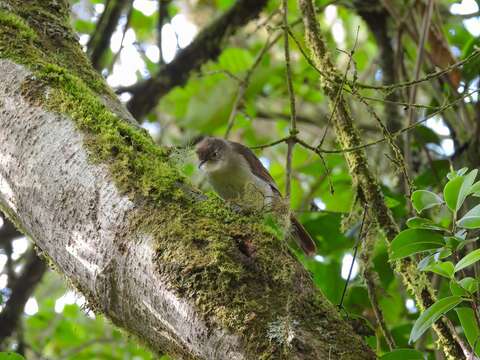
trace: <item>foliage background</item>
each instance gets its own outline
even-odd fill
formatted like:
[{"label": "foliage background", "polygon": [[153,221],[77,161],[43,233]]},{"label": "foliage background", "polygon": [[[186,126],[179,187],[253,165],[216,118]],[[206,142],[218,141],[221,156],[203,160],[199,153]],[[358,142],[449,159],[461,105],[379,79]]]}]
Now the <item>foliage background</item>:
[{"label": "foliage background", "polygon": [[[200,71],[191,74],[186,86],[174,88],[163,97],[155,108],[139,120],[160,145],[181,147],[177,155],[184,172],[202,189],[209,190],[201,174],[197,172],[191,146],[197,137],[204,134],[224,136],[231,122],[230,138],[252,147],[268,143],[288,136],[290,123],[289,97],[285,79],[284,45],[281,37],[264,53],[263,46],[282,32],[279,0],[271,0],[259,17],[227,39],[218,58],[203,65]],[[476,59],[450,72],[450,77],[436,77],[416,85],[415,107],[407,108],[413,86],[398,88],[391,92],[365,88],[361,93],[390,130],[394,131],[430,117],[412,130],[399,143],[412,159],[408,165],[413,186],[441,192],[449,167],[478,166],[478,124],[480,120],[480,104],[478,97],[480,59]],[[426,2],[420,1],[316,1],[334,63],[350,80],[380,86],[390,78],[397,82],[414,80],[420,29]],[[352,259],[353,247],[359,231],[362,212],[354,202],[356,194],[342,153],[324,154],[325,166],[316,154],[297,145],[293,153],[291,205],[318,243],[318,256],[308,259],[298,255],[311,272],[316,284],[333,303],[339,303]],[[135,0],[125,1],[114,32],[99,64],[99,69],[124,102],[129,101],[137,83],[152,76],[175,57],[175,53],[189,44],[198,32],[234,4],[234,0]],[[149,359],[154,357],[137,340],[128,337],[100,316],[95,316],[84,302],[56,272],[48,271],[27,302],[21,321],[12,337],[4,339],[3,346],[26,354],[28,359]],[[428,38],[426,46],[428,54],[420,65],[420,77],[468,57],[480,43],[480,2],[473,0],[436,0],[432,24],[438,27],[436,39]],[[319,74],[310,66],[297,45],[291,41],[292,74],[300,136],[308,144],[316,146],[325,133],[324,149],[339,149],[328,119],[331,113],[326,97],[320,89]],[[377,283],[380,308],[398,347],[407,347],[410,332],[418,313],[413,300],[392,270],[388,261],[387,246],[380,234],[373,234],[378,237],[369,261]],[[392,162],[388,145],[383,142],[367,148],[368,160],[381,182],[389,206],[393,211],[399,224],[404,224],[411,211],[399,163]],[[31,245],[17,233],[6,233],[5,226],[0,231],[0,310],[11,295],[15,280],[21,277]],[[366,340],[380,354],[389,350],[378,328],[362,274],[365,265],[357,259],[344,303],[346,312],[352,317],[360,316],[372,325],[373,331],[367,331]],[[98,31],[96,25],[108,3],[100,0],[72,1],[72,24],[87,52],[90,36]],[[356,124],[360,128],[364,144],[382,138],[383,134],[367,108],[353,96],[348,97]],[[285,188],[286,143],[256,151],[281,189]],[[417,346],[429,359],[443,359],[434,346],[435,336],[430,333]],[[391,46],[393,73],[387,73],[386,50],[376,31],[382,32]],[[448,292],[448,283],[433,275],[431,279],[442,298]],[[294,22],[300,17],[296,1],[289,1],[289,21]],[[303,25],[291,26],[303,49]],[[382,7],[389,3],[400,12],[398,19]],[[169,11],[159,27],[159,4]],[[450,103],[450,107],[434,115],[441,106]],[[408,33],[410,27],[417,31],[417,38]],[[372,22],[365,13],[378,14]],[[439,213],[440,222],[449,215]],[[348,53],[354,49],[351,63]],[[451,103],[461,96],[462,101]]]}]

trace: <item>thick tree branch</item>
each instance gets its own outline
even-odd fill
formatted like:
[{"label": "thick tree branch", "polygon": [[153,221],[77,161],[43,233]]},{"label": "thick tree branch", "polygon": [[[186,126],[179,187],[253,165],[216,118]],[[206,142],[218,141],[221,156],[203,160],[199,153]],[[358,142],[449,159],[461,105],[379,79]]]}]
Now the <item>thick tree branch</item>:
[{"label": "thick tree branch", "polygon": [[[331,81],[322,80],[322,86],[326,94],[334,101],[335,98],[337,109],[334,124],[338,141],[342,148],[358,147],[360,143],[360,138],[354,124],[347,104],[343,96],[337,99],[342,81],[341,76],[331,61],[316,18],[315,9],[311,0],[298,0],[303,16],[306,34],[306,40],[309,45],[316,66],[322,69]],[[390,241],[398,234],[399,229],[390,210],[386,205],[383,194],[374,175],[369,168],[364,150],[353,151],[345,154],[352,178],[358,189],[362,201],[368,205],[372,212],[371,216],[378,224],[385,234],[386,238]],[[418,272],[414,263],[407,259],[398,264],[397,269],[402,276],[405,284],[414,294],[419,305],[422,310],[432,305],[435,300],[434,291],[424,275]],[[440,319],[434,327],[446,354],[456,359],[464,359],[466,356],[461,346],[457,335]]]},{"label": "thick tree branch", "polygon": [[31,250],[26,257],[26,262],[23,270],[21,274],[15,281],[11,289],[11,295],[8,299],[3,310],[0,314],[0,348],[4,340],[13,334],[13,333],[17,327],[18,322],[23,312],[26,303],[32,294],[36,286],[41,280],[47,268],[44,262]]},{"label": "thick tree branch", "polygon": [[88,42],[87,47],[87,53],[91,60],[93,67],[98,70],[101,70],[103,65],[102,59],[109,46],[111,37],[117,25],[123,11],[132,0],[108,0],[106,3],[105,8],[97,23],[96,28]]},{"label": "thick tree branch", "polygon": [[120,89],[120,92],[130,91],[133,95],[127,106],[136,119],[140,120],[153,109],[161,98],[173,88],[185,84],[188,79],[191,72],[197,70],[207,61],[216,59],[220,53],[225,39],[232,35],[236,30],[244,25],[257,16],[267,3],[267,0],[237,0],[235,4],[221,16],[215,20],[209,25],[196,37],[192,43],[178,53],[173,61],[164,66],[151,78],[128,88]]},{"label": "thick tree branch", "polygon": [[[195,190],[178,170],[169,149],[158,148],[143,130],[133,124],[97,73],[85,64],[86,59],[67,26],[66,2],[23,0],[0,0],[0,9],[8,7],[10,12],[0,11],[0,206],[35,242],[38,246],[85,296],[94,310],[105,314],[117,325],[138,336],[155,351],[167,353],[178,359],[321,359],[368,360],[376,356],[340,317],[336,310],[315,287],[310,276],[292,255],[278,233],[281,227],[268,227],[258,215],[245,215],[233,211],[216,198],[209,198]],[[63,34],[47,32],[44,28],[63,28]]]}]

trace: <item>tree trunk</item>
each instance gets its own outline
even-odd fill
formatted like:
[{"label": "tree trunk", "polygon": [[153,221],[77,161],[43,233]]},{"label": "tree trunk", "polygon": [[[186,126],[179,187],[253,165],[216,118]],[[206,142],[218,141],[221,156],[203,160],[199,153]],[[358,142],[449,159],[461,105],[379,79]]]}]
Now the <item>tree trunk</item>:
[{"label": "tree trunk", "polygon": [[93,309],[106,315],[117,325],[136,335],[154,350],[182,359],[374,359],[375,355],[340,317],[335,309],[314,286],[310,276],[291,254],[284,242],[281,227],[268,225],[259,216],[235,213],[217,199],[205,196],[193,188],[177,169],[179,154],[156,146],[144,131],[138,127],[90,65],[77,44],[68,25],[68,9],[65,0],[0,0],[0,207],[85,297]]}]

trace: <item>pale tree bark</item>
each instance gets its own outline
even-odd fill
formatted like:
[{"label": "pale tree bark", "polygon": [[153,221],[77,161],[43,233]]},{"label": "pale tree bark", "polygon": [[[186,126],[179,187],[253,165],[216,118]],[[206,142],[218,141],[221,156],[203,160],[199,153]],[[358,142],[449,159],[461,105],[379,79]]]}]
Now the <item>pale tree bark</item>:
[{"label": "pale tree bark", "polygon": [[159,149],[123,108],[86,60],[68,26],[67,0],[0,0],[0,207],[50,261],[87,299],[92,308],[136,336],[158,353],[167,353],[178,359],[372,359],[376,356],[315,287],[310,276],[291,254],[282,238],[280,227],[268,225],[257,216],[234,212],[217,199],[205,196],[193,188],[177,169],[174,156],[166,149]]}]

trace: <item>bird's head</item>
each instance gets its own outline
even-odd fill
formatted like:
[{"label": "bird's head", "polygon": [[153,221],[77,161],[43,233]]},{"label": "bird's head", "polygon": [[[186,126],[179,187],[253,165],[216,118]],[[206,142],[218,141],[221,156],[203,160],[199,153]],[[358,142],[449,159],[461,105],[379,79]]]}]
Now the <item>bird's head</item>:
[{"label": "bird's head", "polygon": [[206,137],[196,145],[196,153],[199,160],[198,168],[208,172],[214,172],[220,170],[226,166],[228,161],[227,157],[229,152],[229,148],[228,144],[225,140],[218,138],[210,137]]}]

